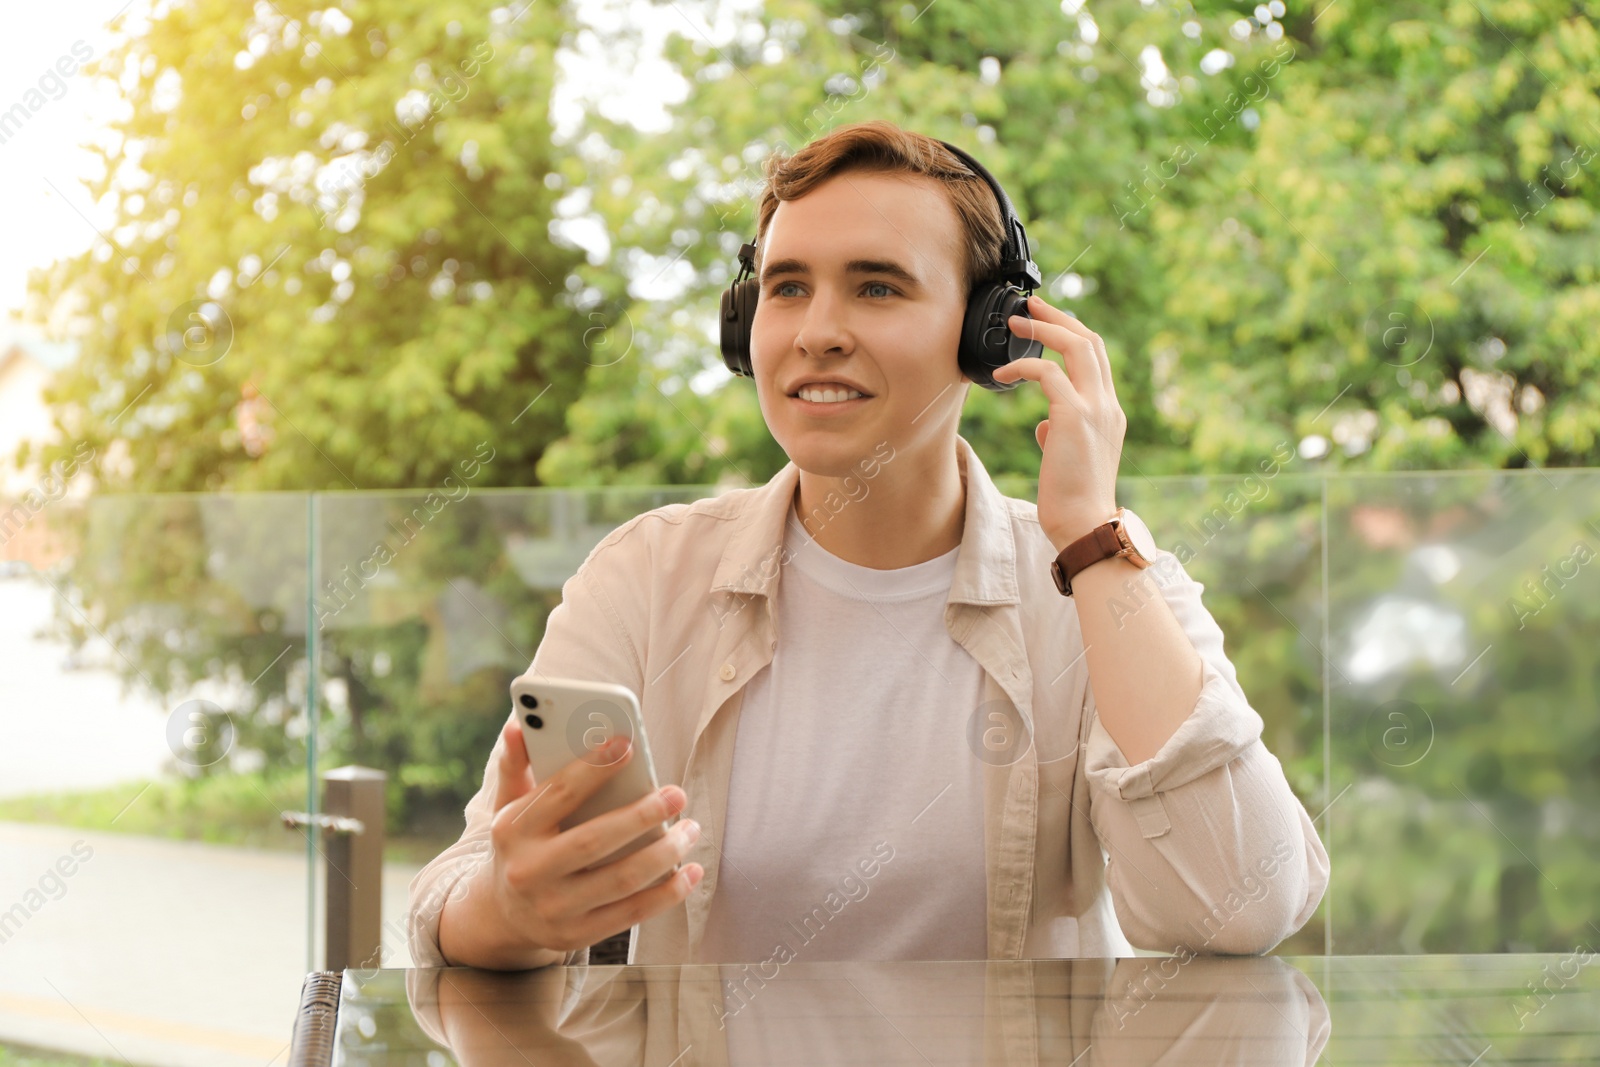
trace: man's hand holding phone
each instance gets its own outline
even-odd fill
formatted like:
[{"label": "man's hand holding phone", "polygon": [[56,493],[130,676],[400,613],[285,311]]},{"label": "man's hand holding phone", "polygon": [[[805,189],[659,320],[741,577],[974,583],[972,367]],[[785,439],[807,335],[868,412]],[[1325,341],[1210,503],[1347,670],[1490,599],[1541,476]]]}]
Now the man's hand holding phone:
[{"label": "man's hand holding phone", "polygon": [[520,726],[514,718],[504,727],[491,832],[492,856],[469,876],[476,884],[447,902],[440,924],[440,948],[449,962],[496,969],[522,969],[560,961],[555,955],[591,945],[679,904],[700,881],[704,872],[699,864],[680,865],[700,834],[693,820],[680,820],[657,840],[603,866],[594,865],[682,810],[688,801],[682,789],[672,784],[562,831],[561,824],[628,765],[635,755],[628,737],[617,735],[602,746],[571,760],[544,782],[535,782]]}]

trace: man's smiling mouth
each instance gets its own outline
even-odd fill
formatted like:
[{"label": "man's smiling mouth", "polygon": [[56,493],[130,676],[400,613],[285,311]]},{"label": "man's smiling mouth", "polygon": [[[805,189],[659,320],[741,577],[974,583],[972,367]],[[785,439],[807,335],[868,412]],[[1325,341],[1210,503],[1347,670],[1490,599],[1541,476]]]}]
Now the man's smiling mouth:
[{"label": "man's smiling mouth", "polygon": [[802,386],[793,396],[811,403],[838,403],[867,397],[862,391],[841,385],[817,384]]}]

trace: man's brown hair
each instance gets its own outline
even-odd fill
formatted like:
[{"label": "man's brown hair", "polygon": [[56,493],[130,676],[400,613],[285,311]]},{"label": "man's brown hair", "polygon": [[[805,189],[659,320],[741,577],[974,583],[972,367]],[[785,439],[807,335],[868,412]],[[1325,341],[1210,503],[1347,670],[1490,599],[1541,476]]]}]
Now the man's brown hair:
[{"label": "man's brown hair", "polygon": [[813,141],[792,155],[774,152],[763,165],[767,182],[759,203],[757,239],[757,277],[766,251],[762,242],[780,202],[799,199],[825,180],[846,172],[904,172],[928,177],[941,182],[960,222],[961,246],[956,252],[965,272],[963,298],[980,282],[992,280],[998,275],[1005,232],[999,204],[987,183],[939,141],[880,119],[843,126]]}]

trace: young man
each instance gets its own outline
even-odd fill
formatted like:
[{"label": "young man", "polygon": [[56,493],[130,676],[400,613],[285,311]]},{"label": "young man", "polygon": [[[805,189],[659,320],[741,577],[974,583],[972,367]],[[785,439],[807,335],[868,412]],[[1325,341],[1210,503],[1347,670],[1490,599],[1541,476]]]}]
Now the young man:
[{"label": "young man", "polygon": [[[1124,427],[1103,342],[1082,323],[1036,298],[1008,326],[1064,357],[1019,359],[994,372],[996,382],[1033,381],[1048,396],[1037,505],[1001,496],[957,427],[970,379],[957,360],[968,293],[998,270],[1004,230],[994,191],[940,143],[881,121],[841,128],[768,167],[757,232],[759,299],[749,331],[749,364],[767,424],[792,461],[764,486],[641,514],[606,537],[564,587],[530,671],[623,684],[639,695],[662,792],[562,833],[557,824],[632,755],[626,750],[572,763],[545,783],[532,782],[514,713],[496,743],[462,837],[412,882],[412,952],[417,964],[521,968],[586,959],[586,946],[636,925],[629,962],[742,962],[770,971],[793,959],[945,959],[1132,955],[1130,945],[1176,952],[1264,953],[1310,918],[1328,882],[1328,856],[1261,734],[1197,586],[1114,496]],[[1157,581],[1124,556],[1079,555],[1064,596],[1050,565],[1103,535],[1115,516]],[[601,869],[584,869],[656,821],[683,813],[665,838]],[[1149,593],[1135,613],[1112,609],[1131,578]]]}]

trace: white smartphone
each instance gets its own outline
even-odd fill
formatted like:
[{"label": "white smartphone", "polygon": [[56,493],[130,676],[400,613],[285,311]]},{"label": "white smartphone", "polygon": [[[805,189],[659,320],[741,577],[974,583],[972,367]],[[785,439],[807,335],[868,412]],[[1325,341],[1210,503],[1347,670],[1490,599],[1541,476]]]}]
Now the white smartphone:
[{"label": "white smartphone", "polygon": [[[601,758],[595,750],[618,734],[629,737],[634,751],[629,763],[560,824],[562,831],[652,794],[658,787],[638,701],[632,692],[622,685],[523,674],[512,682],[510,690],[535,783],[544,781],[575,759],[581,758],[598,765]],[[626,856],[662,837],[670,823],[663,821],[586,869],[599,867]],[[655,884],[663,883],[676,872],[676,867]]]}]

